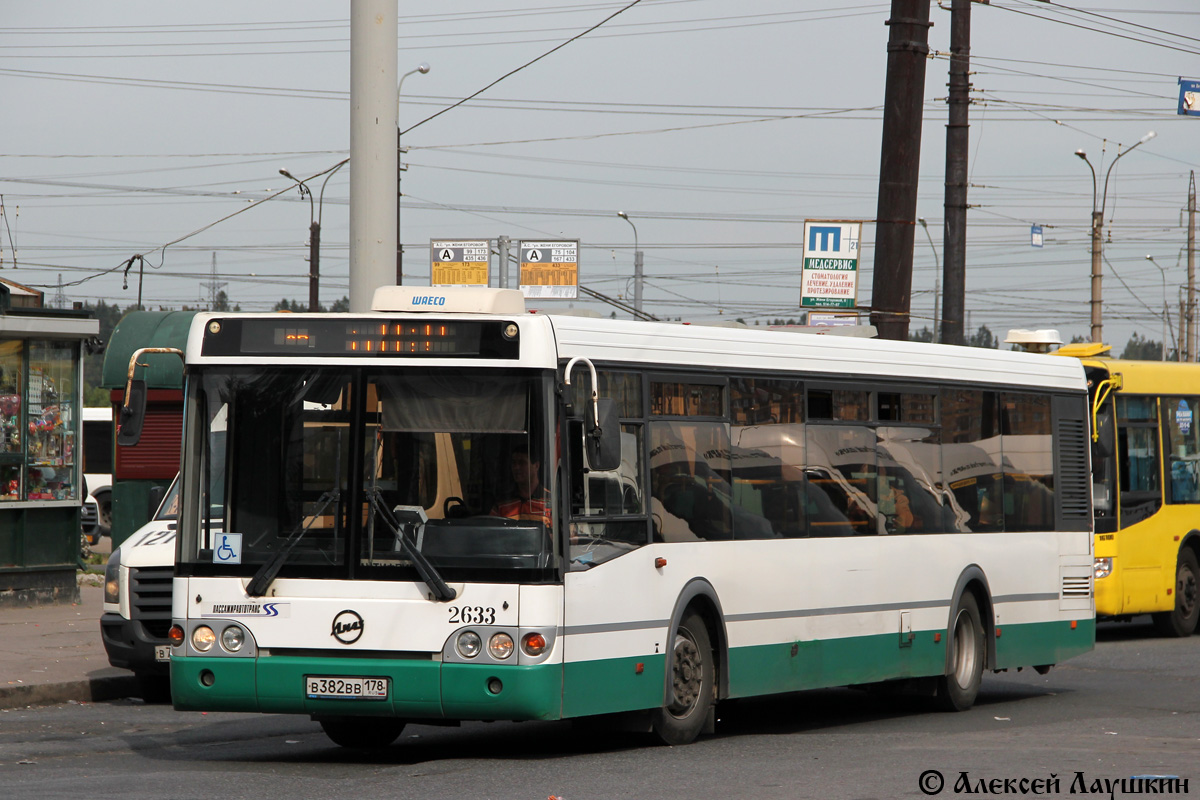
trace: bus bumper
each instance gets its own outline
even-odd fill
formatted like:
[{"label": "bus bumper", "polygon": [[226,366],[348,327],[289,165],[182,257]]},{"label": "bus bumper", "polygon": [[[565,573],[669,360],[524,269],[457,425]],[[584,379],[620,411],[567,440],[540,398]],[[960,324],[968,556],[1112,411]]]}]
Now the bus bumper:
[{"label": "bus bumper", "polygon": [[[561,718],[562,664],[496,666],[484,664],[463,664],[411,659],[359,659],[271,656],[255,658],[176,657],[171,661],[171,683],[174,708],[181,710],[293,713],[323,716],[384,716],[411,719],[500,720],[552,720]],[[308,698],[305,689],[305,676],[388,677],[388,698],[380,700]]]},{"label": "bus bumper", "polygon": [[151,637],[141,622],[124,618],[120,614],[109,612],[102,614],[100,624],[102,639],[109,661],[113,666],[128,669],[142,675],[168,675],[169,663],[155,660],[155,647],[170,644],[165,640]]}]

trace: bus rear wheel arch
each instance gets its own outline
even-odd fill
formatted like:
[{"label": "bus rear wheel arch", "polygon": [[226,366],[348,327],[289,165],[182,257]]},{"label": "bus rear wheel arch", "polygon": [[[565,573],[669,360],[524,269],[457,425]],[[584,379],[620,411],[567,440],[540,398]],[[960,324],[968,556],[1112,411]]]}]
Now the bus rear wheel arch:
[{"label": "bus rear wheel arch", "polygon": [[1162,635],[1176,637],[1186,637],[1194,633],[1200,620],[1200,566],[1195,549],[1186,545],[1179,552],[1173,588],[1175,606],[1172,611],[1154,613],[1152,617],[1156,629]]}]

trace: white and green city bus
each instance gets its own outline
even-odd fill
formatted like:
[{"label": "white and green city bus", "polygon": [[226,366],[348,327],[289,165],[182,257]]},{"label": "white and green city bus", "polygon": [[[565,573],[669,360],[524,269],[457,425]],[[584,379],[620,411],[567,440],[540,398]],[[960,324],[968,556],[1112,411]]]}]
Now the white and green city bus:
[{"label": "white and green city bus", "polygon": [[[833,686],[900,681],[950,710],[971,707],[985,670],[1051,666],[1094,646],[1086,384],[1078,361],[1047,356],[834,336],[531,314],[516,291],[387,287],[376,292],[372,312],[340,314],[197,314],[186,347],[186,404],[171,656],[172,696],[177,709],[310,714],[339,745],[369,747],[392,743],[406,722],[563,719],[612,714],[678,744],[712,730],[715,704],[726,699]],[[137,390],[131,385],[120,437],[137,438]]]}]

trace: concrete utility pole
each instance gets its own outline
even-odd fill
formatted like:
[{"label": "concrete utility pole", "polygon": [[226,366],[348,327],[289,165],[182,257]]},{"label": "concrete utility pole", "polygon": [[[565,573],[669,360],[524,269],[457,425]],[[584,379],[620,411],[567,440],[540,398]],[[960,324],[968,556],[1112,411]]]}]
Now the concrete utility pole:
[{"label": "concrete utility pole", "polygon": [[498,273],[498,288],[509,288],[509,253],[511,238],[507,236],[502,235],[497,237],[497,248],[499,264]]},{"label": "concrete utility pole", "polygon": [[350,182],[350,260],[349,265],[350,311],[369,311],[375,288],[393,284],[396,269],[397,205],[395,178],[397,174],[397,69],[398,23],[397,0],[351,0],[351,94],[350,147],[352,166]]},{"label": "concrete utility pole", "polygon": [[886,23],[890,27],[876,226],[876,241],[873,279],[871,320],[881,339],[905,340],[908,336],[923,107],[925,64],[928,52],[929,0],[892,0],[890,16]]},{"label": "concrete utility pole", "polygon": [[941,342],[964,346],[965,273],[968,173],[970,81],[969,76],[970,54],[970,17],[972,0],[952,0],[948,111],[948,122],[946,130],[946,157],[944,239],[944,296]]}]

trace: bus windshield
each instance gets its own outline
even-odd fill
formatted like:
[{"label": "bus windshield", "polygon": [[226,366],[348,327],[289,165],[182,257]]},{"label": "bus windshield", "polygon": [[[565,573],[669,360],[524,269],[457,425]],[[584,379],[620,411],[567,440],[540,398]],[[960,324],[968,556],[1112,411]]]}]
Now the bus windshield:
[{"label": "bus windshield", "polygon": [[[552,387],[550,374],[451,369],[388,371],[352,367],[239,368],[204,369],[190,380],[188,463],[201,465],[208,482],[188,475],[185,503],[196,519],[183,525],[183,558],[199,573],[242,574],[284,554],[281,576],[415,580],[413,558],[423,556],[446,580],[529,580],[530,570],[543,572],[554,567],[552,476],[554,470],[547,453],[547,409]],[[221,498],[198,496],[205,485],[225,487]],[[222,447],[213,446],[219,431]]]}]

